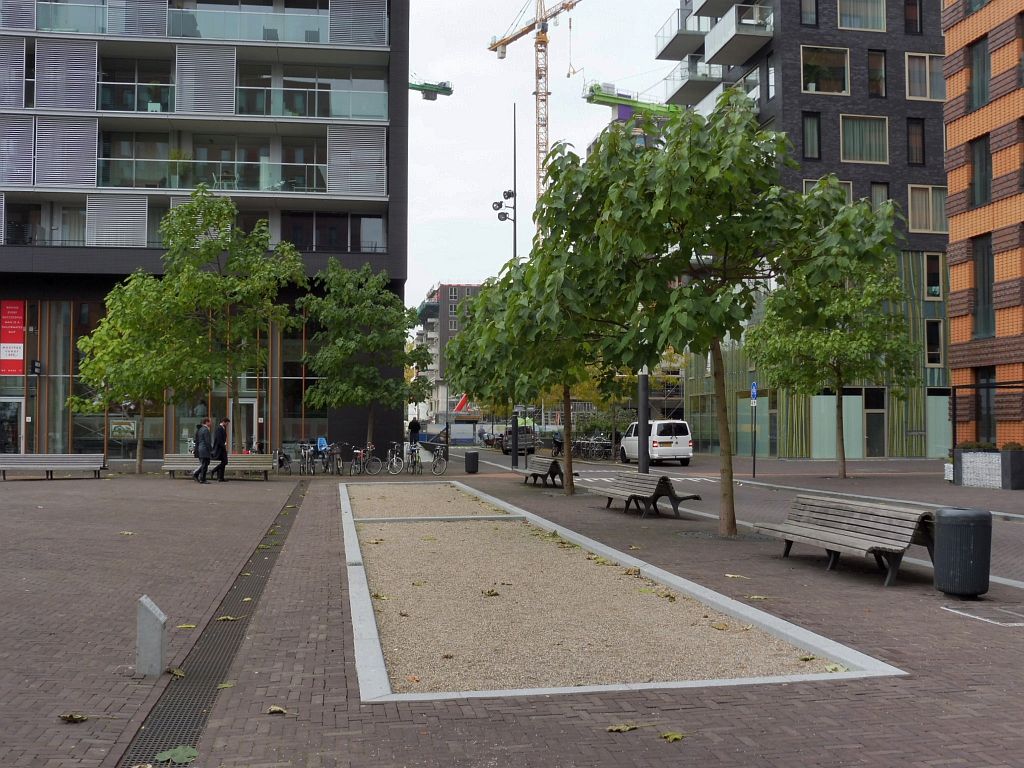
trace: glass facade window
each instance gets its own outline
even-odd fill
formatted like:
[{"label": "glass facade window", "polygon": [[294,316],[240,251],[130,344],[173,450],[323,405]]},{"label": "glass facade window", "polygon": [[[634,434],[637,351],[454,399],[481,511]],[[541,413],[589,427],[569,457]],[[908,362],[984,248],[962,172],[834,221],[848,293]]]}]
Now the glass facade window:
[{"label": "glass facade window", "polygon": [[968,60],[970,68],[970,78],[968,88],[968,101],[970,110],[975,110],[989,103],[989,82],[991,75],[991,62],[987,37],[984,37],[968,47]]},{"label": "glass facade window", "polygon": [[821,160],[820,121],[820,113],[804,112],[802,121],[803,127],[803,159]]},{"label": "glass facade window", "polygon": [[945,81],[942,70],[944,56],[937,54],[906,53],[906,98],[913,99],[944,101],[946,97]]},{"label": "glass facade window", "polygon": [[977,428],[977,438],[978,442],[995,444],[997,440],[995,399],[996,389],[991,386],[997,382],[995,366],[986,366],[975,369],[975,383],[978,387],[976,397],[976,412],[975,417]]},{"label": "glass facade window", "polygon": [[885,0],[838,0],[839,21],[838,26],[844,29],[851,29],[877,31],[885,31],[886,27],[885,11],[886,7]]},{"label": "glass facade window", "polygon": [[98,110],[117,111],[166,112],[174,110],[173,63],[169,61],[104,58],[99,61],[99,82],[97,90],[97,106]]},{"label": "glass facade window", "polygon": [[972,170],[970,196],[970,204],[975,207],[987,204],[991,201],[992,189],[992,164],[989,140],[989,136],[985,135],[969,143]]},{"label": "glass facade window", "polygon": [[[847,202],[849,203],[853,201],[853,187],[852,182],[848,181],[839,180],[838,183],[846,192]],[[809,179],[803,179],[803,193],[807,195],[819,180]]]},{"label": "glass facade window", "polygon": [[863,116],[841,115],[840,120],[841,159],[843,162],[888,163],[888,118]]},{"label": "glass facade window", "polygon": [[882,204],[890,199],[888,182],[871,182],[870,187],[870,201],[873,209],[878,209]]},{"label": "glass facade window", "polygon": [[942,283],[942,255],[938,253],[925,253],[925,298],[931,300],[941,300],[943,294]]},{"label": "glass facade window", "polygon": [[801,25],[816,26],[818,14],[817,4],[817,0],[801,0]]},{"label": "glass facade window", "polygon": [[379,252],[385,252],[387,247],[384,220],[382,216],[352,216],[352,241],[351,246],[353,251],[374,253]]},{"label": "glass facade window", "polygon": [[849,84],[849,49],[843,48],[801,46],[802,68],[802,91],[848,95],[850,91]]},{"label": "glass facade window", "polygon": [[869,97],[882,98],[886,97],[886,51],[872,50],[868,52],[868,93]]},{"label": "glass facade window", "polygon": [[925,165],[925,133],[924,129],[925,121],[921,118],[907,118],[907,161],[909,165]]},{"label": "glass facade window", "polygon": [[922,34],[923,30],[922,19],[922,0],[904,0],[905,34]]},{"label": "glass facade window", "polygon": [[776,58],[774,54],[767,55],[767,86],[766,99],[770,100],[774,98],[776,94]]},{"label": "glass facade window", "polygon": [[908,222],[910,231],[919,232],[948,233],[948,227],[945,207],[946,205],[947,188],[937,186],[909,185],[908,189],[909,211]]}]

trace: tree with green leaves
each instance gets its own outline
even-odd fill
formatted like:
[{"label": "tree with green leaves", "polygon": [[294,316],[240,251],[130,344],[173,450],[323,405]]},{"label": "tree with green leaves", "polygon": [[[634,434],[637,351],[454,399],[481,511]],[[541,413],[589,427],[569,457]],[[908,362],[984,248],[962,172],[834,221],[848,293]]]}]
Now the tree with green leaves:
[{"label": "tree with green leaves", "polygon": [[835,181],[820,183],[807,196],[780,185],[780,165],[788,161],[785,134],[761,129],[749,98],[735,89],[728,89],[709,118],[685,110],[658,122],[641,122],[647,141],[637,143],[633,124],[609,127],[594,145],[585,163],[565,145],[555,145],[546,162],[548,185],[534,214],[538,229],[532,257],[538,275],[532,284],[539,306],[556,306],[573,322],[586,329],[601,328],[591,341],[608,369],[652,367],[667,348],[711,354],[721,457],[720,533],[736,534],[732,455],[722,343],[728,337],[738,338],[766,281],[802,267],[812,285],[857,263],[878,262],[884,255],[892,217],[876,217],[859,206],[845,206],[845,196]]},{"label": "tree with green leaves", "polygon": [[229,402],[237,389],[236,378],[247,371],[258,371],[266,366],[267,350],[261,339],[296,322],[289,304],[281,299],[283,288],[307,284],[302,258],[293,244],[283,241],[271,247],[267,220],[260,220],[249,233],[236,226],[237,210],[230,197],[214,194],[201,184],[193,193],[189,202],[172,208],[161,223],[161,232],[167,251],[164,258],[165,280],[189,309],[189,316],[200,328],[200,336],[207,341],[190,359],[183,361],[188,379],[199,377],[210,383],[224,383]]},{"label": "tree with green leaves", "polygon": [[389,289],[389,278],[385,272],[375,273],[368,264],[357,270],[346,269],[336,259],[330,258],[326,269],[314,277],[316,291],[301,298],[296,304],[317,330],[312,337],[312,351],[307,356],[307,363],[319,379],[306,391],[305,402],[315,408],[339,408],[347,406],[363,406],[368,407],[367,444],[373,441],[375,411],[377,407],[397,409],[407,404],[424,400],[429,392],[429,382],[423,377],[406,378],[402,373],[408,368],[425,369],[431,358],[425,346],[407,348],[408,333],[417,323],[416,311],[405,308],[400,297]]},{"label": "tree with green leaves", "polygon": [[82,354],[77,381],[92,391],[68,399],[72,411],[83,413],[105,413],[128,402],[137,406],[139,420],[136,432],[136,473],[142,473],[144,428],[147,414],[174,400],[178,394],[195,392],[205,382],[205,372],[197,368],[192,362],[206,347],[202,329],[195,321],[188,305],[170,285],[153,276],[140,271],[134,273],[112,290],[105,299],[106,313],[92,334],[79,339],[78,347]]},{"label": "tree with green leaves", "polygon": [[[916,377],[916,360],[921,350],[910,341],[903,312],[907,298],[896,268],[896,253],[893,245],[889,259],[873,265],[863,265],[812,285],[801,271],[793,274],[767,299],[764,320],[746,333],[746,350],[772,385],[804,395],[814,395],[828,388],[835,392],[836,450],[839,478],[847,478],[844,440],[843,389],[858,382],[889,381],[889,393],[900,398]],[[854,205],[870,206],[865,200]]]}]

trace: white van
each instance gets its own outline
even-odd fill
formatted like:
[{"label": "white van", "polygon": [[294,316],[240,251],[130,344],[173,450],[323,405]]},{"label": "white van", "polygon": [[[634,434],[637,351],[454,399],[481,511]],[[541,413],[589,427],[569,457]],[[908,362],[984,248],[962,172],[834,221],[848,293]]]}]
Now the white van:
[{"label": "white van", "polygon": [[[649,422],[649,455],[652,463],[668,460],[678,460],[681,466],[688,466],[693,454],[691,433],[687,422],[679,420],[660,420]],[[638,422],[632,422],[622,438],[620,449],[620,461],[625,464],[638,459]]]}]

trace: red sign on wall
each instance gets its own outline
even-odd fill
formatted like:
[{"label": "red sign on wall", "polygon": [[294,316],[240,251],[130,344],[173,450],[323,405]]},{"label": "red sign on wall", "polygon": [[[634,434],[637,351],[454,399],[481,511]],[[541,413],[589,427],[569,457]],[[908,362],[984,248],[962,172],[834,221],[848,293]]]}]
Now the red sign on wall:
[{"label": "red sign on wall", "polygon": [[25,355],[25,327],[26,301],[0,301],[0,374],[5,376],[12,375],[17,376],[24,375],[25,371],[24,359]]}]

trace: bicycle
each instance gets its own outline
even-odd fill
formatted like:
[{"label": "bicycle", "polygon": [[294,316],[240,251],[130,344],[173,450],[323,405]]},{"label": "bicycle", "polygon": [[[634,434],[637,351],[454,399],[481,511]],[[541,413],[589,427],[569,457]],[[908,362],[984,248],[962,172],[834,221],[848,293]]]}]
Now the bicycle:
[{"label": "bicycle", "polygon": [[392,441],[389,445],[388,454],[385,465],[389,474],[394,475],[401,473],[404,467],[404,461],[402,455],[402,447],[400,443]]},{"label": "bicycle", "polygon": [[300,453],[299,464],[299,471],[300,475],[315,475],[316,463],[316,450],[315,445],[307,443],[301,443],[299,446]]},{"label": "bicycle", "polygon": [[420,447],[417,441],[409,444],[408,460],[406,462],[409,474],[423,474],[423,465],[420,453]]},{"label": "bicycle", "polygon": [[292,462],[290,456],[282,449],[274,450],[274,460],[279,472],[286,472],[290,476],[292,472]]},{"label": "bicycle", "polygon": [[353,460],[350,469],[351,474],[360,474],[364,472],[371,475],[376,475],[383,469],[383,461],[378,457],[373,455],[374,445],[370,442],[364,449],[354,449],[353,454]]},{"label": "bicycle", "polygon": [[431,473],[436,476],[444,474],[447,466],[447,460],[444,455],[444,451],[443,447],[439,447],[437,451],[435,451],[431,464]]}]

